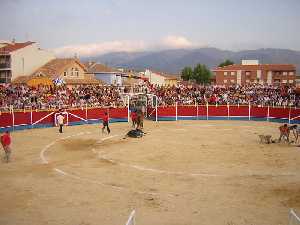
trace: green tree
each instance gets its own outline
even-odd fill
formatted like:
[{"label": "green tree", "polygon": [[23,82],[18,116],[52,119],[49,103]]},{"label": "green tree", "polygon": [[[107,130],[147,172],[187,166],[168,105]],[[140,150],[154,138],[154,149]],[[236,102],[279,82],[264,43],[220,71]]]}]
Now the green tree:
[{"label": "green tree", "polygon": [[181,72],[181,78],[185,81],[191,80],[193,76],[193,71],[191,67],[184,67],[182,71]]},{"label": "green tree", "polygon": [[197,82],[195,83],[202,84],[206,84],[210,83],[211,73],[209,69],[204,65],[200,64],[197,64],[193,71],[193,76],[192,78]]},{"label": "green tree", "polygon": [[225,60],[225,61],[218,65],[220,66],[217,67],[222,67],[230,65],[233,65],[234,63],[234,62],[228,59]]}]

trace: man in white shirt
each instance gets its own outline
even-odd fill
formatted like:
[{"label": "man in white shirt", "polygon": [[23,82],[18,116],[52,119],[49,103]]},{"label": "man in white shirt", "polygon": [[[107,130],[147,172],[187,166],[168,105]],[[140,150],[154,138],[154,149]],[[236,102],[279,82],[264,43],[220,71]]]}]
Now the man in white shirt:
[{"label": "man in white shirt", "polygon": [[57,117],[57,122],[59,126],[59,132],[62,133],[63,133],[62,128],[64,124],[64,116],[61,114],[60,113]]}]

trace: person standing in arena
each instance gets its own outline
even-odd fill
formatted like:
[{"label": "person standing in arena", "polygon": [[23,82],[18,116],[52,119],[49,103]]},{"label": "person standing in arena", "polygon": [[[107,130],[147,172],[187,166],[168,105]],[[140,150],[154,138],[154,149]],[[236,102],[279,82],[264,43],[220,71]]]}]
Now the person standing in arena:
[{"label": "person standing in arena", "polygon": [[285,137],[288,143],[289,141],[289,135],[290,131],[288,126],[289,125],[285,124],[279,127],[280,133],[279,142],[281,142],[282,137]]},{"label": "person standing in arena", "polygon": [[103,123],[102,132],[103,134],[106,126],[107,129],[108,134],[110,134],[109,121],[109,117],[107,112],[106,111],[102,119]]},{"label": "person standing in arena", "polygon": [[64,118],[64,116],[60,113],[57,117],[57,122],[59,126],[59,133],[63,133]]},{"label": "person standing in arena", "polygon": [[11,142],[11,138],[9,132],[10,131],[6,131],[1,137],[1,142],[3,149],[5,153],[5,157],[4,158],[7,163],[10,161],[11,150],[10,146]]},{"label": "person standing in arena", "polygon": [[137,119],[137,115],[135,111],[136,110],[132,110],[131,114],[132,126],[134,128],[135,128],[137,121],[136,123]]}]

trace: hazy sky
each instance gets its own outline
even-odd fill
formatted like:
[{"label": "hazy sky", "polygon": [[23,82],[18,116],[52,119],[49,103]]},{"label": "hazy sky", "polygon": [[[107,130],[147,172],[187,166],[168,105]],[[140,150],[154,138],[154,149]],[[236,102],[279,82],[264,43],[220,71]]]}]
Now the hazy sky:
[{"label": "hazy sky", "polygon": [[172,48],[189,48],[207,46],[231,50],[252,49],[265,47],[284,48],[300,50],[300,0],[168,0],[53,0],[49,1],[37,0],[0,0],[0,40],[10,40],[14,37],[17,41],[32,40],[39,42],[41,47],[52,49],[59,55],[72,55],[76,52],[80,55],[91,55],[113,51],[127,51],[150,50]]}]

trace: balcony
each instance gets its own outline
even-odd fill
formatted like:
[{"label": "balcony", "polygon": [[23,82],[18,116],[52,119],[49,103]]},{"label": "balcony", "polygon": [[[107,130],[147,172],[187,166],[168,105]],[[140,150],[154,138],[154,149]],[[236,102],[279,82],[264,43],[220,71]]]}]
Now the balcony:
[{"label": "balcony", "polygon": [[9,69],[9,71],[11,67],[10,63],[0,63],[0,69]]}]

